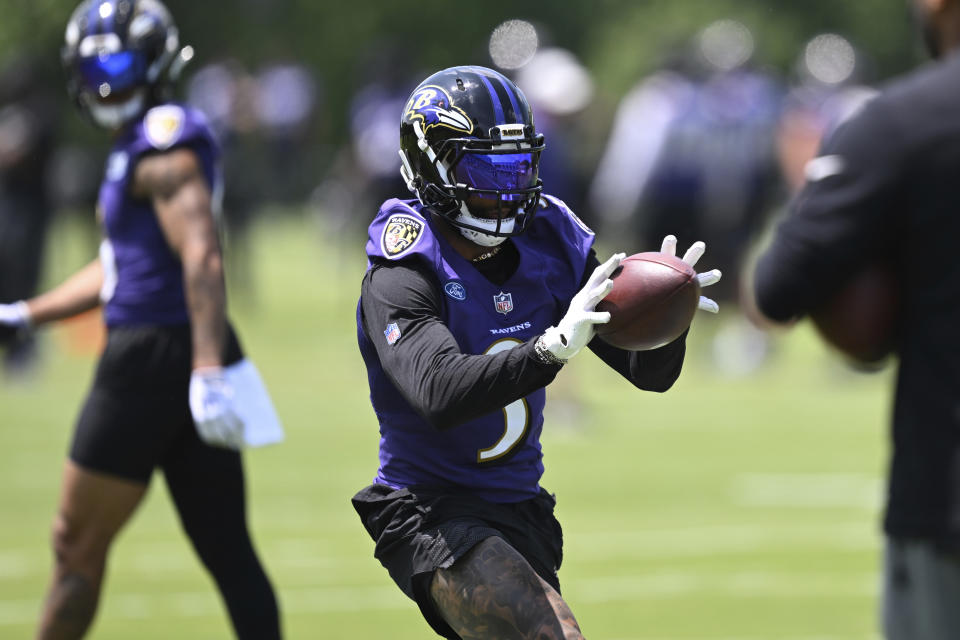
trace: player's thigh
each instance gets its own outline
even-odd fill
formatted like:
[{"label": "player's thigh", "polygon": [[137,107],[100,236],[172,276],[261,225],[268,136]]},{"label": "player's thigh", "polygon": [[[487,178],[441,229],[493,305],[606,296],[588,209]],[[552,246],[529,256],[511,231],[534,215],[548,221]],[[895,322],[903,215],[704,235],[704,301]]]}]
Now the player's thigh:
[{"label": "player's thigh", "polygon": [[98,557],[104,553],[115,535],[129,519],[141,501],[147,489],[148,484],[83,468],[68,459],[64,469],[61,493],[54,529],[54,543],[60,556],[69,563],[93,556]]},{"label": "player's thigh", "polygon": [[524,557],[502,538],[489,537],[478,544],[449,568],[436,570],[430,584],[430,595],[434,605],[446,622],[464,639],[493,637],[504,638],[581,638],[579,628],[569,608],[557,591],[541,578]]},{"label": "player's thigh", "polygon": [[60,502],[54,528],[54,542],[59,552],[86,554],[102,551],[134,511],[145,493],[155,464],[165,440],[166,415],[163,402],[152,402],[149,398],[136,393],[121,393],[102,385],[96,381],[86,400],[74,431],[68,460],[64,471]]}]

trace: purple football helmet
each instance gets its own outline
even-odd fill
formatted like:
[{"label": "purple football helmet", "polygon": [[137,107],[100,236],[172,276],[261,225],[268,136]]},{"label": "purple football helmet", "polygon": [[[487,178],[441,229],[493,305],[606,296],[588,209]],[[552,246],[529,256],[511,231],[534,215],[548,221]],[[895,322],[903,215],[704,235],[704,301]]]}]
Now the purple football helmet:
[{"label": "purple football helmet", "polygon": [[183,66],[194,55],[191,47],[180,48],[177,29],[167,8],[158,0],[84,0],[74,11],[67,25],[61,59],[68,76],[67,85],[68,92],[83,113],[99,126],[110,129],[117,129],[139,116],[152,105],[167,98],[166,93]]},{"label": "purple football helmet", "polygon": [[424,205],[456,226],[467,239],[484,246],[495,246],[508,237],[522,233],[536,212],[542,187],[538,176],[540,155],[544,147],[544,135],[536,133],[532,111],[525,97],[512,81],[496,71],[481,66],[464,66],[445,69],[428,77],[413,91],[404,108],[401,119],[401,173],[408,187]]}]

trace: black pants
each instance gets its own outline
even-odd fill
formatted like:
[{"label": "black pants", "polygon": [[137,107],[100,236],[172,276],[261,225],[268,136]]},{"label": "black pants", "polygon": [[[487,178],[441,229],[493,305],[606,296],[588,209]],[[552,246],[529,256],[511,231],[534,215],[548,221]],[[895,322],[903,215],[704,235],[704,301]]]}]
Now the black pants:
[{"label": "black pants", "polygon": [[[110,328],[106,348],[97,369],[95,380],[79,418],[69,457],[83,468],[147,484],[155,467],[162,470],[184,529],[201,560],[216,581],[240,640],[268,640],[280,638],[278,607],[273,589],[256,555],[246,524],[244,472],[239,452],[208,445],[199,439],[188,406],[188,391],[191,366],[191,334],[188,326],[162,327]],[[232,330],[224,354],[224,363],[237,362],[243,355]]]}]

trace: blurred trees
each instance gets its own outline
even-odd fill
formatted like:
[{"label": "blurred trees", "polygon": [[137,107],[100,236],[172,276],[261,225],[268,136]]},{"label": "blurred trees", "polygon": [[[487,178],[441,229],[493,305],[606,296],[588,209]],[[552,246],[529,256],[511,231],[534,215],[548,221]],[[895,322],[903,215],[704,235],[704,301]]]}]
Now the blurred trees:
[{"label": "blurred trees", "polygon": [[[371,52],[388,41],[406,60],[413,77],[456,63],[491,64],[485,47],[492,29],[503,20],[520,17],[536,24],[547,42],[575,51],[595,75],[600,98],[598,119],[607,123],[615,102],[640,76],[659,65],[665,53],[712,20],[725,17],[738,19],[752,30],[757,43],[757,60],[788,76],[804,40],[826,30],[845,34],[873,62],[875,79],[884,78],[910,67],[920,56],[905,0],[838,1],[834,0],[550,0],[458,2],[447,0],[419,0],[414,3],[373,0],[348,3],[329,0],[234,0],[227,2],[199,2],[195,0],[166,0],[181,28],[181,41],[194,45],[198,57],[193,66],[230,56],[253,68],[272,59],[300,60],[315,72],[323,93],[322,122],[312,134],[335,146],[347,136],[347,109],[352,95],[364,84]],[[0,61],[25,51],[39,55],[51,83],[63,85],[58,69],[58,55],[63,28],[76,0],[1,0],[8,7],[0,24]],[[84,135],[78,118],[67,119],[69,135]]]}]

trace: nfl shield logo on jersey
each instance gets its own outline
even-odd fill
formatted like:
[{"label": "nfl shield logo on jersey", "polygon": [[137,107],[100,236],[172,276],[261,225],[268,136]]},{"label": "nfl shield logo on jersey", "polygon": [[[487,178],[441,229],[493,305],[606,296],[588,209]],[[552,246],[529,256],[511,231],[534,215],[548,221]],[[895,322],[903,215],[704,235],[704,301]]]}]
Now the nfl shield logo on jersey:
[{"label": "nfl shield logo on jersey", "polygon": [[499,313],[506,314],[513,310],[512,293],[505,293],[501,291],[501,292],[493,296],[496,310]]},{"label": "nfl shield logo on jersey", "polygon": [[384,334],[389,345],[393,345],[401,336],[401,331],[396,323],[389,323],[384,331]]}]

